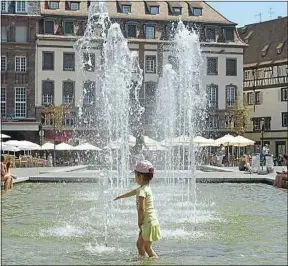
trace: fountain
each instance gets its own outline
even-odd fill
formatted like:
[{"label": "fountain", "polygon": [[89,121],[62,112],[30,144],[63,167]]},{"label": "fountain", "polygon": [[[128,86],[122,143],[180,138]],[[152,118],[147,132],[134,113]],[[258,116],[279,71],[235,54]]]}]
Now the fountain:
[{"label": "fountain", "polygon": [[[143,111],[138,99],[138,93],[142,83],[142,73],[137,62],[137,55],[130,52],[118,24],[111,23],[105,2],[91,1],[88,22],[84,36],[75,43],[75,49],[82,75],[94,85],[86,88],[97,87],[95,109],[97,110],[95,120],[103,130],[101,137],[104,145],[115,139],[121,139],[122,147],[115,153],[111,147],[107,149],[108,169],[99,171],[80,170],[82,176],[95,175],[95,183],[26,183],[22,184],[2,199],[2,257],[3,264],[52,265],[64,264],[69,265],[99,264],[122,265],[143,265],[143,261],[138,259],[135,252],[135,240],[137,236],[137,218],[134,200],[123,200],[114,204],[112,198],[123,190],[129,189],[134,185],[129,183],[128,162],[128,137],[133,123],[137,123]],[[256,184],[198,184],[196,200],[196,176],[212,176],[216,173],[196,173],[195,162],[195,148],[192,139],[201,132],[202,121],[205,117],[205,93],[201,88],[200,70],[201,66],[201,52],[197,33],[188,30],[180,20],[171,45],[171,55],[178,63],[176,68],[166,64],[158,88],[156,117],[162,139],[189,134],[190,144],[186,151],[169,148],[165,156],[165,171],[156,171],[156,177],[153,181],[155,204],[161,227],[163,239],[155,244],[155,250],[160,256],[160,263],[164,265],[213,264],[225,265],[236,262],[240,264],[283,264],[287,262],[287,194],[279,192],[272,187]],[[99,58],[95,72],[89,72],[95,58]],[[80,103],[80,117],[85,111],[85,106]],[[87,100],[84,91],[82,102]],[[187,194],[187,201],[182,197]]]}]

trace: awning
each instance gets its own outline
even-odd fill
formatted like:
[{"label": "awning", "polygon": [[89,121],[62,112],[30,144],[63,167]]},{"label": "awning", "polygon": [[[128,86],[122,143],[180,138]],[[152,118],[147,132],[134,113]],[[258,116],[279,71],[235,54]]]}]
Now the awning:
[{"label": "awning", "polygon": [[47,142],[48,141],[54,142],[54,140],[57,142],[66,142],[72,138],[72,132],[70,131],[59,131],[49,130],[45,130],[44,133],[44,138]]},{"label": "awning", "polygon": [[3,121],[3,118],[1,121],[1,130],[4,131],[38,131],[39,129],[39,122],[32,122],[24,121],[26,122],[18,121],[20,122],[7,121]]},{"label": "awning", "polygon": [[182,8],[182,4],[181,6],[180,2],[175,2],[177,1],[173,2],[175,1],[171,2],[173,1],[167,3],[170,5],[168,6],[173,7],[177,7]]},{"label": "awning", "polygon": [[192,8],[201,8],[202,10],[203,7],[202,2],[188,2],[188,3],[191,9]]},{"label": "awning", "polygon": [[145,1],[145,2],[148,7],[159,6],[159,3],[157,2]]}]

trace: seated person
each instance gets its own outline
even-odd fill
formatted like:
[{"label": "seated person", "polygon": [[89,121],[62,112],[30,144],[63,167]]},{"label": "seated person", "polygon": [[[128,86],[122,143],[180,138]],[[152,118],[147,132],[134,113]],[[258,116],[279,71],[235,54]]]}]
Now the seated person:
[{"label": "seated person", "polygon": [[12,188],[13,184],[12,177],[7,170],[6,164],[4,163],[5,159],[4,156],[1,156],[1,181],[4,182],[4,188],[5,192],[6,192]]},{"label": "seated person", "polygon": [[285,161],[285,162],[287,168],[285,172],[284,168],[282,172],[276,172],[277,174],[274,182],[274,186],[277,186],[275,187],[280,188],[287,187],[288,185],[287,186],[288,180],[288,153],[286,153],[283,157]]}]

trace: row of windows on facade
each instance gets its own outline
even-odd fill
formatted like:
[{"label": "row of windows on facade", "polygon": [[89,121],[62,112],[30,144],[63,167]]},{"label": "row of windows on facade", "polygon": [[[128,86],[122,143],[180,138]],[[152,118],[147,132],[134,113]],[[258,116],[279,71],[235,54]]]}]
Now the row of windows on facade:
[{"label": "row of windows on facade", "polygon": [[[225,120],[220,120],[218,116],[210,116],[206,121],[209,127],[214,129],[225,128],[233,129],[235,127],[235,123],[236,123],[233,119],[233,117],[227,116],[226,115]],[[264,118],[264,130],[267,131],[271,130],[271,117],[256,117],[258,118],[252,118],[253,131],[256,132],[261,130],[261,120]],[[288,127],[288,112],[283,112],[281,113],[282,127]]]},{"label": "row of windows on facade", "polygon": [[[137,38],[139,29],[137,22],[129,22],[124,24],[124,30],[123,34],[128,38]],[[156,27],[155,23],[145,23],[144,26],[144,39],[155,39],[156,35]],[[217,40],[216,27],[206,27],[204,33],[205,37],[205,41],[210,42],[214,42]],[[74,25],[74,21],[63,21],[63,35],[75,35]],[[44,20],[44,34],[55,34],[55,20]],[[234,28],[223,28],[223,34],[225,41],[230,42],[234,42]],[[167,25],[166,31],[170,34],[172,29],[171,30],[171,25]],[[81,34],[75,34],[78,35],[83,35]]]},{"label": "row of windows on facade", "polygon": [[256,69],[254,69],[244,70],[244,80],[247,81],[252,81],[255,79],[275,78],[280,77],[286,77],[288,74],[288,65],[286,64],[282,65],[272,66],[267,67],[263,67]]},{"label": "row of windows on facade", "polygon": [[[14,92],[15,100],[14,106],[15,114],[15,118],[26,118],[27,114],[27,91],[25,87],[15,87],[15,94]],[[95,82],[84,82],[83,105],[90,105],[94,103],[95,97]],[[53,104],[54,83],[50,81],[43,81],[43,96],[42,98],[43,104]],[[74,82],[63,82],[63,104],[70,104],[74,99]],[[7,104],[7,93],[6,88],[1,87],[1,116],[4,117],[6,116]],[[211,128],[219,128],[219,118],[215,116],[210,117],[208,122]],[[262,118],[253,118],[253,131],[261,130],[261,122]],[[281,112],[282,123],[282,127],[288,127],[288,112]],[[264,117],[264,130],[271,130],[271,117]],[[225,121],[225,127],[231,127],[232,119],[228,117]]]},{"label": "row of windows on facade", "polygon": [[1,1],[1,14],[6,13],[23,13],[27,13],[28,8],[28,4],[27,0],[23,0],[21,1]]},{"label": "row of windows on facade", "polygon": [[[114,1],[117,6],[117,11],[120,13],[127,14],[131,14],[132,12],[132,6],[133,4],[129,2],[122,2]],[[146,15],[147,14],[154,15],[158,15],[160,12],[159,4],[156,2],[147,2],[145,10]],[[169,3],[168,1],[169,9],[169,15],[173,15],[177,16],[182,15],[182,7],[180,3],[171,2]],[[75,11],[80,10],[80,6],[81,2],[79,1],[66,1],[65,4],[65,10]],[[202,8],[200,7],[193,6],[193,3],[189,4],[187,4],[189,8],[187,13],[191,16],[202,16]],[[56,10],[60,8],[59,5],[59,1],[46,1],[45,5],[46,9]],[[87,8],[89,8],[91,3],[91,1],[87,1]],[[86,2],[83,3],[86,4]]]},{"label": "row of windows on facade", "polygon": [[[244,93],[243,96],[244,103],[246,103],[249,105],[259,105],[263,103],[262,94],[264,93],[260,91],[254,91],[256,92],[252,92]],[[281,96],[280,95],[281,101],[288,101],[288,87],[282,87],[284,88],[280,88],[280,92]]]},{"label": "row of windows on facade", "polygon": [[[83,70],[89,72],[95,71],[96,63],[96,57],[94,53],[83,53]],[[63,52],[63,71],[75,71],[75,54],[71,53]],[[42,70],[54,70],[54,52],[43,52],[42,57]],[[153,55],[145,55],[145,73],[157,73],[157,57]],[[218,58],[211,57],[207,57],[207,75],[218,75]],[[237,76],[237,59],[226,58],[226,76]],[[26,72],[26,57],[20,56],[15,56],[15,72]],[[1,56],[1,71],[7,71],[7,56]],[[168,61],[173,67],[174,69],[178,67],[178,64],[173,56],[169,56]]]},{"label": "row of windows on facade", "polygon": [[[8,34],[9,30],[9,26],[1,25],[1,42],[11,42],[24,43],[29,41],[29,30],[28,26],[24,25],[15,25],[15,33],[13,38]],[[125,26],[124,35],[128,38],[137,38],[137,23],[126,23]],[[155,39],[156,35],[156,24],[144,24],[144,39]],[[64,35],[75,35],[74,23],[73,21],[63,21],[63,31]],[[44,34],[55,34],[55,22],[52,20],[44,20]],[[215,42],[217,38],[216,32],[216,28],[207,28],[205,31],[205,41],[211,42]],[[234,29],[223,29],[224,31],[225,40],[232,42],[234,41]],[[80,33],[76,35],[84,35],[81,30]],[[8,39],[8,35],[10,36]]]}]

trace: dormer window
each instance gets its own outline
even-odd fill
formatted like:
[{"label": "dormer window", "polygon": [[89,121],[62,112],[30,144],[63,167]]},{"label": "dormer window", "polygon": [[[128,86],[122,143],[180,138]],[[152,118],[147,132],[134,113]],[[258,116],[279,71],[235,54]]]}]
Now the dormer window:
[{"label": "dormer window", "polygon": [[244,36],[244,40],[247,44],[249,40],[253,33],[253,31],[249,31],[249,32],[245,38]]},{"label": "dormer window", "polygon": [[150,14],[155,15],[159,14],[159,6],[151,6],[150,9]]},{"label": "dormer window", "polygon": [[178,16],[182,14],[182,7],[180,3],[181,2],[168,2],[170,13],[170,14]]},{"label": "dormer window", "polygon": [[53,9],[54,10],[59,9],[59,1],[49,1],[48,3],[48,7],[49,9]]},{"label": "dormer window", "polygon": [[155,15],[159,14],[159,4],[157,2],[145,1],[146,9],[146,13],[148,14]]},{"label": "dormer window", "polygon": [[65,11],[66,10],[71,10],[75,11],[80,9],[80,2],[78,2],[66,1]]},{"label": "dormer window", "polygon": [[182,8],[180,7],[174,7],[173,10],[173,14],[176,15],[181,15],[182,13]]},{"label": "dormer window", "polygon": [[131,13],[131,5],[122,5],[122,13],[128,14]]},{"label": "dormer window", "polygon": [[268,45],[265,45],[261,51],[263,57],[266,56],[267,53],[269,48],[270,44],[266,44]]},{"label": "dormer window", "polygon": [[1,13],[7,13],[8,11],[8,2],[6,1],[1,1]]},{"label": "dormer window", "polygon": [[231,29],[225,29],[225,38],[226,42],[234,42],[234,29],[230,28]]},{"label": "dormer window", "polygon": [[276,48],[277,52],[277,54],[281,54],[282,51],[285,43],[285,41],[282,43],[278,44]]},{"label": "dormer window", "polygon": [[202,16],[202,8],[194,7],[193,7],[192,11],[192,15],[195,16]]},{"label": "dormer window", "polygon": [[192,2],[188,2],[189,7],[190,11],[189,10],[190,15],[195,16],[202,16],[203,3],[202,2],[198,2],[190,1]]}]

